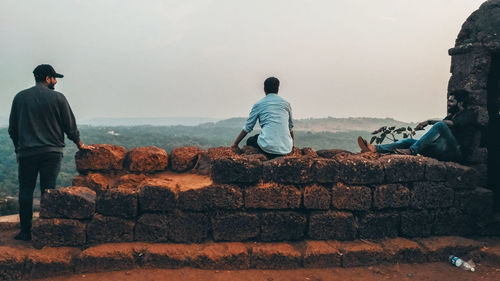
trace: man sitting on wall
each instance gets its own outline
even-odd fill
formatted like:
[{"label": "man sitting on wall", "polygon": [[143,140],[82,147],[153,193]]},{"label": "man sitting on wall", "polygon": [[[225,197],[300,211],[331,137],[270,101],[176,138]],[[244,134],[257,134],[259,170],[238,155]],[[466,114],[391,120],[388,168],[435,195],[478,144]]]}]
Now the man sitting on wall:
[{"label": "man sitting on wall", "polygon": [[241,141],[253,129],[258,119],[262,129],[261,133],[248,138],[247,145],[255,147],[271,157],[285,155],[291,152],[293,147],[293,141],[294,135],[292,130],[293,124],[290,104],[278,95],[280,81],[274,77],[270,77],[265,80],[264,85],[264,91],[266,96],[254,104],[245,125],[232,146],[233,150],[238,150],[238,146]]},{"label": "man sitting on wall", "polygon": [[[448,116],[442,120],[428,120],[420,123],[416,126],[415,130],[421,130],[428,125],[433,125],[431,129],[418,140],[407,138],[390,144],[372,145],[361,137],[358,137],[358,144],[362,152],[395,153],[399,154],[414,155],[418,154],[435,158],[439,160],[460,162],[462,159],[462,149],[456,139],[468,139],[468,137],[463,135],[471,132],[471,127],[474,121],[475,115],[471,110],[467,109],[469,92],[460,90],[450,93],[447,104],[448,108]],[[465,146],[462,142],[462,146]]]}]

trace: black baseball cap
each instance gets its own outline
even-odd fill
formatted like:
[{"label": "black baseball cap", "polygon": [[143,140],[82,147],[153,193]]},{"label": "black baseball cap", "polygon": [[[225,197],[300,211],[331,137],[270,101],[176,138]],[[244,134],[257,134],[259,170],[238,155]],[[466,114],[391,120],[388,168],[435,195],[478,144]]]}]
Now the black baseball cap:
[{"label": "black baseball cap", "polygon": [[64,75],[57,73],[51,65],[45,64],[40,64],[42,65],[38,65],[33,71],[33,73],[35,76],[36,77],[44,79],[48,76],[51,77],[58,78],[62,78],[65,76]]}]

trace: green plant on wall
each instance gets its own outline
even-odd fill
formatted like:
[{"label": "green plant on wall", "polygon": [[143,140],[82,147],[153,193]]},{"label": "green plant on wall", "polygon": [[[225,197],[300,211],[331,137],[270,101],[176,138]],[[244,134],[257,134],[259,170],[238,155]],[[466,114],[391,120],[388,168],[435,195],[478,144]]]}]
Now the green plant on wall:
[{"label": "green plant on wall", "polygon": [[373,135],[370,141],[371,145],[375,142],[377,144],[381,144],[386,138],[393,141],[394,142],[398,141],[400,138],[413,138],[416,134],[416,130],[410,127],[411,126],[396,128],[396,126],[387,127],[389,126],[384,126],[376,130],[371,133]]}]

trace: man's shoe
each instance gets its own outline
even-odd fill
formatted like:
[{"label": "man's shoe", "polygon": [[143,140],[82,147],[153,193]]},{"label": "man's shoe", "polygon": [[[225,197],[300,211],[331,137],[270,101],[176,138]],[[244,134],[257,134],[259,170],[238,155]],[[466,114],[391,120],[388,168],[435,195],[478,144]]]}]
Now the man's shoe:
[{"label": "man's shoe", "polygon": [[14,238],[14,239],[18,240],[27,241],[31,240],[31,233],[27,232],[22,232],[22,231],[18,233]]},{"label": "man's shoe", "polygon": [[361,153],[368,152],[376,152],[375,146],[374,146],[371,144],[370,144],[360,136],[358,136],[357,141],[359,146],[361,150]]}]

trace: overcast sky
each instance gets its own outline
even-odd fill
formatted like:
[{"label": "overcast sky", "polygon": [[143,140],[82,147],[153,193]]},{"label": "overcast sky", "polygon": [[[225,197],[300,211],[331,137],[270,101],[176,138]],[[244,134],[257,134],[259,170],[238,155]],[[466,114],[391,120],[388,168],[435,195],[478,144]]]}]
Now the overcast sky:
[{"label": "overcast sky", "polygon": [[51,63],[57,71],[65,75],[56,86],[68,99],[78,119],[101,117],[206,117],[224,118],[248,115],[252,105],[263,96],[263,80],[269,76],[276,76],[281,80],[280,94],[292,104],[294,118],[319,117],[391,117],[405,121],[416,121],[432,117],[442,117],[446,110],[446,90],[449,77],[450,60],[447,51],[452,47],[463,22],[484,1],[480,0],[265,0],[141,0],[0,0],[0,116],[8,116],[12,99],[17,92],[34,84],[32,71],[37,64]]}]

